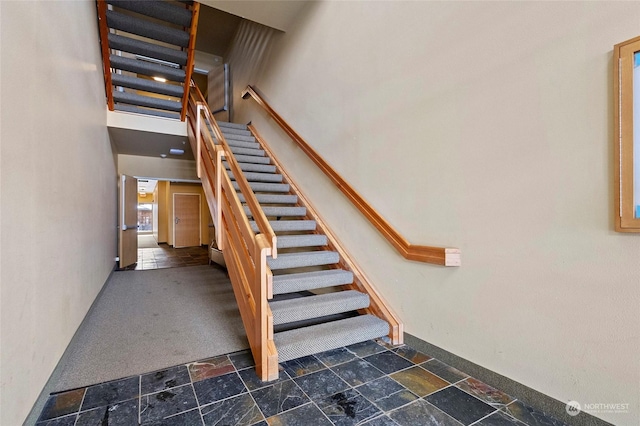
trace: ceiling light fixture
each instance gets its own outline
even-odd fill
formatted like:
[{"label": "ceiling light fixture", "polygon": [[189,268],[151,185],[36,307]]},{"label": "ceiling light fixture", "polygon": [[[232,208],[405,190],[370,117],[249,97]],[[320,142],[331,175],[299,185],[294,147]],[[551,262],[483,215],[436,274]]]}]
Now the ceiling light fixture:
[{"label": "ceiling light fixture", "polygon": [[184,150],[180,149],[171,148],[169,152],[172,155],[182,155],[184,154]]},{"label": "ceiling light fixture", "polygon": [[156,81],[164,83],[168,81],[167,80],[166,78],[154,76],[155,77],[151,77]]},{"label": "ceiling light fixture", "polygon": [[165,154],[160,154],[161,159],[162,158],[166,158],[168,156]]}]

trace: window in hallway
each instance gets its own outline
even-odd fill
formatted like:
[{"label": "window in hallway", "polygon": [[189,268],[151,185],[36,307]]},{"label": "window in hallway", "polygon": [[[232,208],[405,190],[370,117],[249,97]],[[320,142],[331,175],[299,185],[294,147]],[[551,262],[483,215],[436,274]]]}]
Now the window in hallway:
[{"label": "window in hallway", "polygon": [[138,206],[138,232],[153,232],[153,204],[147,203],[140,203]]}]

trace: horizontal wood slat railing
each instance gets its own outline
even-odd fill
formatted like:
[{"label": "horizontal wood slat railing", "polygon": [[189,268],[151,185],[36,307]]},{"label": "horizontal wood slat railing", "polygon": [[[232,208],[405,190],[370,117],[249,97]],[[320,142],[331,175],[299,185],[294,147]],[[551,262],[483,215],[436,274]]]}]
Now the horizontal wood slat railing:
[{"label": "horizontal wood slat railing", "polygon": [[[278,376],[277,352],[273,339],[273,323],[272,314],[267,301],[268,296],[272,291],[272,274],[267,265],[267,256],[276,256],[277,239],[256,198],[229,147],[203,96],[196,86],[192,84],[189,98],[188,115],[188,132],[189,140],[197,162],[197,172],[202,181],[216,230],[216,238],[218,246],[222,251],[256,366],[256,371],[261,380],[275,380]],[[223,157],[226,160],[255,221],[258,225],[259,231],[256,235],[251,228],[248,217],[236,192],[229,174],[222,162]]]},{"label": "horizontal wood slat railing", "polygon": [[396,249],[405,259],[446,266],[461,266],[461,253],[460,249],[417,245],[412,244],[406,239],[390,224],[351,186],[271,107],[253,87],[248,86],[242,94],[243,99],[251,97],[258,103],[281,128],[320,169],[374,226]]}]

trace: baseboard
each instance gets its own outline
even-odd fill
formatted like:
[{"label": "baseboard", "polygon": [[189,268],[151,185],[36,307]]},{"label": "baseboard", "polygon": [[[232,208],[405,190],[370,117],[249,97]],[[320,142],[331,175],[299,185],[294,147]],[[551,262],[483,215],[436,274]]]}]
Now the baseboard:
[{"label": "baseboard", "polygon": [[513,380],[485,368],[420,339],[408,333],[404,333],[404,343],[419,351],[435,358],[491,386],[501,390],[513,397],[524,402],[536,410],[549,415],[572,426],[613,426],[607,422],[583,411],[575,416],[568,415],[566,411],[566,402],[562,402]]},{"label": "baseboard", "polygon": [[117,269],[113,268],[101,288],[74,334],[68,345],[38,397],[25,421],[24,420],[23,426],[30,426],[35,425],[38,418],[47,400],[49,395],[53,390],[54,385],[57,381],[61,373],[62,366],[66,365],[66,361],[69,355],[69,348],[73,345],[84,326],[86,320],[94,310],[105,289],[113,274]]}]

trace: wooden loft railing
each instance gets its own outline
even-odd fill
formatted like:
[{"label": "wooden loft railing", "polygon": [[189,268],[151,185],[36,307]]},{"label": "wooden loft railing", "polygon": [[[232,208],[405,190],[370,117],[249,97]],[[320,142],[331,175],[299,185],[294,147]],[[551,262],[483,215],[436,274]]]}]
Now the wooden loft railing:
[{"label": "wooden loft railing", "polygon": [[[213,217],[218,246],[222,250],[253,356],[256,363],[256,371],[261,380],[275,380],[278,376],[277,352],[273,339],[273,317],[267,301],[272,295],[272,274],[267,265],[266,256],[277,256],[276,236],[231,151],[218,125],[212,115],[200,91],[193,84],[189,98],[188,129],[189,140],[196,158],[198,175],[202,181],[208,203]],[[222,163],[224,157],[257,224],[259,232],[255,235],[251,227],[249,221],[227,171]]]},{"label": "wooden loft railing", "polygon": [[248,86],[242,94],[244,100],[251,96],[292,139],[302,150],[373,225],[395,248],[405,259],[446,266],[461,266],[461,251],[456,248],[447,248],[417,245],[412,244],[405,238],[390,224],[351,186],[269,105],[252,87]]}]

